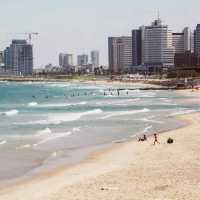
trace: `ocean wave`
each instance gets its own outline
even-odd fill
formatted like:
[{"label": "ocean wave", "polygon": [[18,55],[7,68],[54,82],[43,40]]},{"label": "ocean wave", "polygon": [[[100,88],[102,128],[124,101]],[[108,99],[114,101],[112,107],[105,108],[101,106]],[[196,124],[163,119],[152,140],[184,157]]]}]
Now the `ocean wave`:
[{"label": "ocean wave", "polygon": [[50,132],[52,133],[47,137],[46,137],[37,143],[32,146],[36,147],[40,145],[44,144],[51,141],[59,139],[70,136],[70,135],[73,133],[69,131],[69,132],[58,133],[54,133]]},{"label": "ocean wave", "polygon": [[96,110],[86,111],[88,112],[76,113],[60,114],[49,115],[47,121],[47,123],[52,124],[58,125],[59,124],[66,122],[74,121],[78,120],[82,117],[89,115],[91,115],[100,114],[104,112],[100,109],[94,109]]},{"label": "ocean wave", "polygon": [[14,109],[12,110],[10,110],[6,112],[1,113],[2,115],[9,116],[13,116],[18,114],[20,112],[18,110]]},{"label": "ocean wave", "polygon": [[45,129],[38,131],[37,130],[36,136],[39,137],[44,137],[49,136],[52,132],[50,128],[45,128]]},{"label": "ocean wave", "polygon": [[80,132],[81,129],[79,127],[77,128],[73,128],[72,131],[75,132]]},{"label": "ocean wave", "polygon": [[171,117],[179,115],[190,114],[198,111],[196,110],[182,110],[175,112],[168,115],[168,117]]},{"label": "ocean wave", "polygon": [[26,145],[22,145],[18,147],[16,147],[16,150],[19,150],[31,148],[33,146],[30,144],[24,144]]},{"label": "ocean wave", "polygon": [[96,102],[96,105],[100,105],[100,106],[104,105],[105,107],[105,105],[118,106],[128,106],[132,104],[135,104],[136,102],[142,100],[139,98],[136,98],[132,99],[126,99],[128,100],[124,99],[122,100],[118,100],[114,99],[116,100],[106,101],[102,101]]},{"label": "ocean wave", "polygon": [[144,128],[143,133],[146,133],[154,127],[152,125],[150,126],[145,127],[145,130]]},{"label": "ocean wave", "polygon": [[61,107],[74,106],[81,105],[85,105],[88,103],[85,101],[81,102],[75,103],[58,103],[44,104],[39,104],[36,102],[31,102],[27,105],[30,107],[46,108],[57,107]]},{"label": "ocean wave", "polygon": [[49,83],[44,86],[51,87],[56,87],[63,88],[68,87],[72,84],[66,83]]},{"label": "ocean wave", "polygon": [[0,145],[3,145],[7,143],[7,141],[5,140],[1,141],[0,140]]},{"label": "ocean wave", "polygon": [[38,105],[38,103],[36,102],[32,102],[28,103],[29,108],[30,107],[34,107]]},{"label": "ocean wave", "polygon": [[157,124],[163,124],[164,122],[157,120],[146,118],[138,118],[140,119],[135,119],[135,120],[147,122],[151,122]]},{"label": "ocean wave", "polygon": [[130,115],[141,113],[151,112],[150,111],[150,110],[146,108],[145,108],[141,110],[124,111],[121,111],[109,114],[101,118],[102,119],[107,119],[113,117],[119,116]]}]

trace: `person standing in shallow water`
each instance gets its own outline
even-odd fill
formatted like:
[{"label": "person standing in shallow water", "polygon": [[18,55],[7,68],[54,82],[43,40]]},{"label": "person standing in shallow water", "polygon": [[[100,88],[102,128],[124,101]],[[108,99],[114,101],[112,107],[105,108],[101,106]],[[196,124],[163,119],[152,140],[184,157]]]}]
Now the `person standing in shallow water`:
[{"label": "person standing in shallow water", "polygon": [[160,142],[158,140],[156,132],[154,135],[154,146],[156,143],[160,144]]}]

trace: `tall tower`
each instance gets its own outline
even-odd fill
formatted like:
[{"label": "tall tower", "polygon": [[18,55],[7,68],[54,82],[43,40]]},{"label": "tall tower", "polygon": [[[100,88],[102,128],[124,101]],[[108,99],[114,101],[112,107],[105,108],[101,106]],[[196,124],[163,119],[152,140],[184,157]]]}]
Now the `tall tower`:
[{"label": "tall tower", "polygon": [[33,49],[31,44],[28,44],[26,40],[13,40],[11,45],[4,50],[4,54],[5,68],[11,71],[15,74],[18,75],[22,75],[26,76],[28,75],[32,75],[33,71]]},{"label": "tall tower", "polygon": [[128,69],[132,66],[132,37],[130,36],[123,36],[121,37],[109,37],[108,39],[108,43],[109,61],[109,68],[112,73],[119,73],[124,71]]},{"label": "tall tower", "polygon": [[80,55],[78,55],[77,58],[77,64],[80,66],[86,66],[88,63],[88,55],[84,54]]},{"label": "tall tower", "polygon": [[163,25],[161,19],[159,18],[153,22],[151,26],[146,26],[144,32],[144,64],[148,66],[155,66],[159,67],[166,66],[173,66],[174,64],[174,48],[172,44],[172,31],[168,29],[168,25]]},{"label": "tall tower", "polygon": [[195,53],[200,55],[200,24],[197,24],[196,28],[194,32],[194,51]]},{"label": "tall tower", "polygon": [[93,66],[93,68],[99,67],[99,51],[95,50],[91,51],[91,63]]}]

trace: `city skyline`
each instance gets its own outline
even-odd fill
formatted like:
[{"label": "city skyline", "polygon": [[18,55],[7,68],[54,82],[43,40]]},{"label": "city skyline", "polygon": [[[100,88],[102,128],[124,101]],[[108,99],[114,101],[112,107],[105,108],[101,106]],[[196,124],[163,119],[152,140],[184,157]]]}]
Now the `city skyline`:
[{"label": "city skyline", "polygon": [[[1,22],[0,45],[0,49],[2,50],[10,44],[11,39],[20,39],[25,37],[13,34],[6,34],[21,32],[36,31],[41,34],[37,37],[33,38],[34,49],[35,67],[42,67],[48,63],[57,64],[57,55],[61,52],[69,52],[76,55],[85,53],[88,54],[93,49],[98,49],[101,53],[101,64],[108,65],[107,37],[112,36],[131,36],[131,30],[137,28],[141,25],[149,25],[156,17],[158,8],[159,9],[161,17],[165,24],[168,24],[171,30],[175,32],[180,32],[184,27],[188,26],[193,30],[198,22],[199,24],[200,14],[198,14],[198,6],[200,4],[197,0],[187,1],[180,1],[176,2],[170,1],[166,2],[154,1],[144,1],[136,2],[128,0],[121,2],[115,2],[111,0],[108,2],[102,1],[100,2],[87,0],[83,2],[79,0],[72,2],[67,2],[62,0],[54,2],[50,2],[46,0],[40,2],[36,0],[34,1],[28,1],[21,0],[20,3],[11,1],[2,2],[0,3],[2,10],[0,17],[7,20]],[[8,13],[12,13],[16,17],[9,16]],[[109,12],[111,8],[113,12]]]}]

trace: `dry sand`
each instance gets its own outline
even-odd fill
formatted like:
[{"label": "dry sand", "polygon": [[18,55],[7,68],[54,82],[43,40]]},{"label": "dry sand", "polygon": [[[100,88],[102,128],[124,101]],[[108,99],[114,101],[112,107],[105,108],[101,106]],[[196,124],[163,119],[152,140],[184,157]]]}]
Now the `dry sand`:
[{"label": "dry sand", "polygon": [[[141,143],[134,141],[118,144],[114,144],[113,147],[93,154],[85,161],[75,166],[57,170],[56,172],[48,173],[17,185],[8,187],[0,190],[0,200],[119,200],[185,200],[200,200],[200,114],[192,114],[179,117],[189,122],[186,127],[164,133],[159,135],[160,145],[153,146],[153,138],[149,138],[147,142]],[[167,137],[172,137],[176,142],[170,145],[166,143]]]}]

